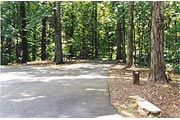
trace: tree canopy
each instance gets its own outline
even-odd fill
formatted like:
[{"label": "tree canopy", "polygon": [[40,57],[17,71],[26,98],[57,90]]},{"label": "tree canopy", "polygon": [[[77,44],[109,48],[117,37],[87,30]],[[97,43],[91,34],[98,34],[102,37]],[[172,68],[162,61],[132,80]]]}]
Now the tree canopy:
[{"label": "tree canopy", "polygon": [[[81,59],[100,59],[104,58],[121,60],[126,63],[128,51],[129,21],[131,16],[129,13],[130,9],[129,2],[121,1],[108,1],[104,2],[96,1],[72,1],[74,2],[65,1],[59,2],[55,5],[53,1],[40,2],[36,1],[26,1],[24,2],[11,1],[7,2],[1,2],[1,64],[17,63],[40,60],[56,60],[57,54],[61,56],[59,63],[63,62],[62,61],[63,54],[69,53],[73,56],[75,56]],[[151,11],[150,2],[140,1],[135,1],[133,4],[134,10],[132,10],[134,15],[133,20],[132,40],[133,64],[137,64],[141,66],[150,66],[150,39],[151,17]],[[176,71],[180,71],[180,12],[180,3],[176,1],[166,1],[164,4],[164,56],[166,65],[173,67]],[[60,44],[62,44],[62,49],[56,46],[58,33],[60,36]],[[60,53],[54,52],[61,49]]]}]

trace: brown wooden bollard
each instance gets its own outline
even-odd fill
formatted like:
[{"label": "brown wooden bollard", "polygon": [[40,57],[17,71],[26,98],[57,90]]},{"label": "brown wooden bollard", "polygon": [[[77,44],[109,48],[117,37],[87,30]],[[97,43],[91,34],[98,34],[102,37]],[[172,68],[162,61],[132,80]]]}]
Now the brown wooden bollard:
[{"label": "brown wooden bollard", "polygon": [[138,71],[133,71],[133,84],[135,84],[140,85],[139,74],[141,73]]}]

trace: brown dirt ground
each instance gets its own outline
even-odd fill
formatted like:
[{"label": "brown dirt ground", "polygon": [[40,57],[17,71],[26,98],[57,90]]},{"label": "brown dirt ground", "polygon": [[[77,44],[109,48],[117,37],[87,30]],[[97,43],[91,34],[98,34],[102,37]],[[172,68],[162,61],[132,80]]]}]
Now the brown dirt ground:
[{"label": "brown dirt ground", "polygon": [[[125,69],[125,65],[121,64],[117,64],[112,68],[110,72],[110,76],[111,76],[108,82],[109,86],[110,95],[110,99],[112,104],[122,116],[127,117],[144,118],[149,117],[145,114],[142,114],[142,112],[138,112],[137,106],[135,102],[128,98],[130,96],[138,95],[143,98],[144,98],[154,104],[162,110],[161,117],[164,118],[180,118],[180,74],[173,74],[171,71],[170,76],[173,81],[172,81],[168,84],[163,84],[165,85],[160,84],[156,84],[150,83],[147,81],[148,73],[149,70],[146,68],[133,67],[129,69]],[[133,85],[132,76],[132,70],[136,70],[140,71],[140,85]]]}]

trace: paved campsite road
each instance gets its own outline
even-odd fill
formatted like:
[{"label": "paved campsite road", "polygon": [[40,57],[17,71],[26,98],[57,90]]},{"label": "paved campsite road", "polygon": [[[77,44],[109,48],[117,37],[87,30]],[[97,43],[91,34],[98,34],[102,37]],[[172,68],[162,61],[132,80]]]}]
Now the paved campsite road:
[{"label": "paved campsite road", "polygon": [[74,64],[59,66],[51,65],[53,66],[10,66],[12,67],[5,66],[1,66],[1,73],[0,77],[1,83],[1,117],[13,117],[37,118],[41,117],[42,118],[79,118],[112,117],[120,117],[113,107],[110,105],[107,88],[107,81],[108,69],[112,66],[109,64],[101,64],[83,63]]}]

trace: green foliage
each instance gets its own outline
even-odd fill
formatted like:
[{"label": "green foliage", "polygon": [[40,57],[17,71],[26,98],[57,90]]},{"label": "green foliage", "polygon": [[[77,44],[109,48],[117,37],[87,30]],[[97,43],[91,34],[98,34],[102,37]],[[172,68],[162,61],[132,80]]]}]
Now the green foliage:
[{"label": "green foliage", "polygon": [[[75,55],[80,58],[87,59],[92,59],[94,55],[93,54],[93,37],[94,27],[98,28],[97,29],[97,36],[99,59],[104,58],[115,59],[117,44],[116,30],[116,26],[117,22],[125,20],[125,39],[127,42],[128,24],[128,10],[129,12],[128,2],[121,1],[101,2],[95,2],[97,5],[97,27],[94,22],[93,4],[95,4],[91,1],[75,1],[71,2],[67,1],[63,1],[61,4],[61,17],[63,48],[63,53],[67,53],[71,52]],[[42,18],[47,17],[46,40],[46,44],[47,60],[54,60],[54,52],[55,48],[54,43],[54,22],[53,13],[54,7],[54,3],[50,1],[45,2],[41,2],[33,1],[31,2],[25,1],[26,8],[27,34],[29,56],[30,60],[40,60],[41,52],[41,43]],[[21,35],[22,30],[21,25],[20,9],[19,2],[9,1],[11,2],[1,2],[1,50],[2,58],[1,64],[5,64],[19,62],[21,61],[22,53],[21,42],[22,44]],[[142,66],[148,66],[149,62],[150,44],[150,24],[151,20],[150,15],[150,2],[141,1],[137,1],[133,3],[135,8],[134,13],[135,17],[134,18],[134,58],[135,64]],[[178,12],[180,11],[180,3],[176,1],[172,1],[170,2],[164,2],[165,12],[164,10],[165,19],[164,17],[165,28],[165,32],[164,36],[165,40],[165,60],[167,64],[171,64],[176,70],[179,70],[180,54],[180,16]],[[127,50],[127,43],[124,44]]]}]

